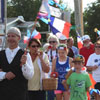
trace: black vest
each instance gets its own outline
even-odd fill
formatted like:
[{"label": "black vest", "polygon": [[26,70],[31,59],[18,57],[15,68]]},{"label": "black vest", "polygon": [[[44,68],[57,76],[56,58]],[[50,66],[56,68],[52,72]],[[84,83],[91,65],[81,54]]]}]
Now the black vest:
[{"label": "black vest", "polygon": [[12,62],[9,64],[6,57],[5,50],[1,51],[0,52],[0,67],[4,72],[8,72],[10,71],[14,73],[16,77],[14,79],[10,80],[5,79],[2,81],[0,81],[0,99],[3,100],[26,100],[27,85],[27,81],[24,77],[22,73],[22,70],[20,64],[21,62],[20,61],[21,57],[24,53],[25,52],[20,49],[17,53]]}]

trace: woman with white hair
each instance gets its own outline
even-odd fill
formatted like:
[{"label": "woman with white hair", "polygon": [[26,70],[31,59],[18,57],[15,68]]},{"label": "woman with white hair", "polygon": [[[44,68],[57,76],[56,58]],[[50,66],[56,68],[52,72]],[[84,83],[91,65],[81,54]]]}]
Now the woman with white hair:
[{"label": "woman with white hair", "polygon": [[[47,41],[49,44],[49,49],[47,53],[47,54],[49,58],[50,65],[49,78],[51,73],[52,67],[52,62],[54,58],[58,56],[57,50],[57,46],[59,43],[59,42],[58,38],[54,35],[50,35],[47,40]],[[54,95],[55,97],[54,92],[54,91],[48,91],[48,100],[54,100]]]}]

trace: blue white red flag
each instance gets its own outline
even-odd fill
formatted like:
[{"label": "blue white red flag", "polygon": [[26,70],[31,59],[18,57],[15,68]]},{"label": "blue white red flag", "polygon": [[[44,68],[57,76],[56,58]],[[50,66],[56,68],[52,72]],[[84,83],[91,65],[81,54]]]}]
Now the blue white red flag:
[{"label": "blue white red flag", "polygon": [[57,18],[53,17],[50,17],[50,21],[49,22],[50,28],[54,35],[55,33],[55,36],[58,32],[63,34],[64,35],[65,35],[68,39],[70,30],[71,24],[68,22],[66,22]]},{"label": "blue white red flag", "polygon": [[33,38],[37,39],[41,39],[41,35],[40,32],[38,32],[35,28],[34,31],[33,30],[32,35],[30,31],[31,30],[27,30],[27,36],[24,36],[24,43],[28,43],[28,40]]},{"label": "blue white red flag", "polygon": [[78,32],[76,30],[77,38],[77,44],[79,49],[83,47],[83,42]]}]

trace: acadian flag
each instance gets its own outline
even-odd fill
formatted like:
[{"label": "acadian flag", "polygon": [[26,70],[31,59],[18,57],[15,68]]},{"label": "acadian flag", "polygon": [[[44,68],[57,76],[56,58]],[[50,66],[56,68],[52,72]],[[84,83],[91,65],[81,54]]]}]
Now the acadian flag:
[{"label": "acadian flag", "polygon": [[40,32],[38,32],[35,28],[34,31],[33,30],[32,35],[30,31],[31,30],[27,30],[27,36],[24,36],[24,43],[28,43],[28,40],[33,38],[37,39],[41,39],[41,35]]},{"label": "acadian flag", "polygon": [[83,42],[78,32],[76,30],[77,38],[77,44],[79,49],[83,47]]},{"label": "acadian flag", "polygon": [[50,28],[54,35],[55,34],[56,36],[57,33],[61,33],[67,37],[68,39],[70,30],[71,24],[68,22],[66,22],[57,18],[53,17],[50,17],[50,20],[48,24],[50,25]]}]

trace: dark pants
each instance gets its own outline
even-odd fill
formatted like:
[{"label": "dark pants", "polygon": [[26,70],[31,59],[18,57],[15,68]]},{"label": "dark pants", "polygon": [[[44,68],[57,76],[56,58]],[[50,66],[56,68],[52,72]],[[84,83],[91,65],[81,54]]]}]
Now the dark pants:
[{"label": "dark pants", "polygon": [[95,89],[98,89],[100,92],[100,82],[97,82],[95,85]]},{"label": "dark pants", "polygon": [[28,91],[28,94],[29,100],[46,100],[46,92],[44,91],[39,91],[41,90],[37,91]]},{"label": "dark pants", "polygon": [[4,89],[3,87],[4,86],[0,87],[0,100],[27,100],[28,93],[26,92],[28,91],[20,91],[16,90],[10,91],[9,88]]},{"label": "dark pants", "polygon": [[55,95],[54,92],[55,91],[47,91],[47,97],[48,99],[46,100],[54,100]]}]

